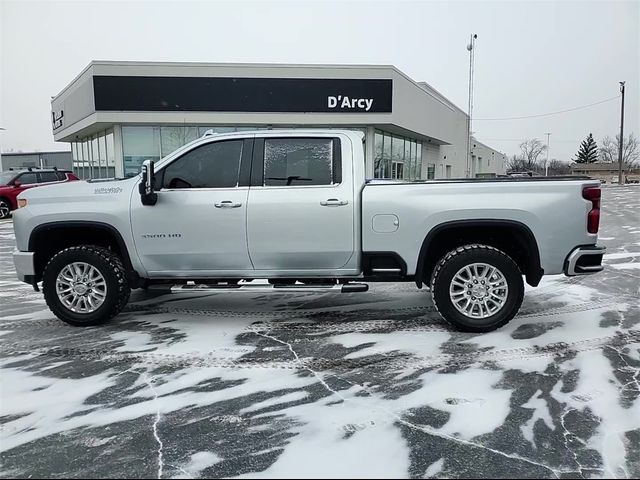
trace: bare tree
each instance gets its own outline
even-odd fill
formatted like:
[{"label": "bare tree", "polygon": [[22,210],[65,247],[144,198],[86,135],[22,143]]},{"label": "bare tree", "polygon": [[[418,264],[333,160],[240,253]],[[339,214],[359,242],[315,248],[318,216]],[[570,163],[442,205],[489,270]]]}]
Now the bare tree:
[{"label": "bare tree", "polygon": [[507,159],[507,172],[511,173],[512,172],[522,172],[526,171],[525,166],[525,162],[520,155],[513,154],[512,156]]},{"label": "bare tree", "polygon": [[540,140],[536,138],[531,139],[527,139],[519,145],[521,152],[521,157],[524,162],[524,169],[534,171],[538,169],[538,159],[547,149],[546,145]]},{"label": "bare tree", "polygon": [[520,154],[514,154],[507,162],[507,168],[508,172],[540,172],[544,169],[539,163],[539,157],[545,152],[547,147],[538,139],[527,139],[519,145],[521,151]]},{"label": "bare tree", "polygon": [[[636,138],[632,131],[623,141],[623,169],[628,170],[635,167],[640,159],[640,143],[637,137]],[[618,134],[614,139],[609,136],[603,137],[600,149],[600,162],[613,163],[618,162],[619,152],[619,145],[620,135]]]}]

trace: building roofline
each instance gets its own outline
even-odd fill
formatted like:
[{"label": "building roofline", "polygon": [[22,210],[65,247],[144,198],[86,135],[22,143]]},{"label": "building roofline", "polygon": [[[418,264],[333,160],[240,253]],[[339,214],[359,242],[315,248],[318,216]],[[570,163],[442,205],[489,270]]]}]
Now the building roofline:
[{"label": "building roofline", "polygon": [[480,141],[474,136],[472,134],[471,138],[473,141],[479,144],[488,149],[501,154],[504,155],[506,155],[506,153],[500,151]]},{"label": "building roofline", "polygon": [[93,67],[94,63],[92,60],[86,67],[82,69],[80,73],[75,76],[67,85],[62,88],[59,93],[51,97],[51,103],[62,95],[74,85],[87,71]]},{"label": "building roofline", "polygon": [[417,83],[421,88],[448,105],[449,106],[463,115],[468,116],[467,112],[466,112],[455,104],[439,91],[427,82],[425,81],[418,81]]},{"label": "building roofline", "polygon": [[8,157],[10,156],[29,155],[54,154],[65,153],[71,153],[71,150],[61,150],[59,151],[42,151],[20,152],[2,152],[2,157],[6,156]]},{"label": "building roofline", "polygon": [[[51,98],[51,103],[61,96],[81,78],[87,72],[95,66],[145,66],[188,67],[246,67],[269,68],[302,68],[333,69],[337,68],[358,70],[371,69],[385,69],[393,71],[417,87],[448,107],[467,114],[438,91],[425,82],[419,82],[413,79],[395,66],[390,64],[324,64],[302,63],[266,63],[262,62],[258,63],[234,62],[174,62],[152,61],[140,61],[92,60],[83,70],[56,95]],[[428,88],[424,88],[425,84]]]}]

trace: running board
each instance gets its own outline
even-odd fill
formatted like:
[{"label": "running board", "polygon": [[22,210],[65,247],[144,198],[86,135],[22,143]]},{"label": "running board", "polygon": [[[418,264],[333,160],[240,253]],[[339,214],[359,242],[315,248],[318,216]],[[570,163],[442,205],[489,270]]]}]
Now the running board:
[{"label": "running board", "polygon": [[329,292],[338,293],[356,293],[367,292],[369,288],[369,284],[359,283],[349,283],[345,284],[318,285],[308,284],[293,285],[281,284],[270,285],[262,284],[213,284],[175,285],[171,287],[171,292],[214,291],[224,290],[231,291],[238,291],[262,293],[267,292],[279,293],[298,292],[313,292],[317,293],[321,292],[325,293]]}]

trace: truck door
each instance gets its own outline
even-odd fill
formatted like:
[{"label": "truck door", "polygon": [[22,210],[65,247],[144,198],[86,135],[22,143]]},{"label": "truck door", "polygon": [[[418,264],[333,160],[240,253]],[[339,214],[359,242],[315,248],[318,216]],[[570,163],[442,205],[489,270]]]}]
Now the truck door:
[{"label": "truck door", "polygon": [[[143,206],[138,195],[132,195],[131,220],[137,251],[141,261],[150,276],[160,277],[164,275],[181,276],[227,276],[236,275],[241,271],[253,271],[247,248],[246,221],[249,174],[253,139],[216,140],[196,146],[156,172],[157,203],[153,206]],[[243,166],[246,171],[245,179],[241,180]]]},{"label": "truck door", "polygon": [[346,268],[355,252],[355,213],[352,170],[351,165],[351,146],[348,137],[308,137],[294,135],[285,137],[269,136],[255,139],[248,213],[248,242],[251,259],[256,270],[291,273],[295,271],[317,275]]}]

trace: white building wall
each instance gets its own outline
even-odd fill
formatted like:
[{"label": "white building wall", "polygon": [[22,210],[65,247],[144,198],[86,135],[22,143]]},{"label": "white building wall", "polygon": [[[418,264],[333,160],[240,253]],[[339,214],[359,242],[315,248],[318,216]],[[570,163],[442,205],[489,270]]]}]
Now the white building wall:
[{"label": "white building wall", "polygon": [[472,137],[470,147],[471,156],[475,159],[474,171],[476,176],[479,174],[491,174],[502,175],[506,174],[506,170],[507,156],[503,153],[493,149]]},{"label": "white building wall", "polygon": [[[147,126],[156,128],[190,126],[197,129],[216,126],[245,128],[252,127],[268,128],[293,127],[358,128],[366,132],[367,177],[373,177],[375,129],[422,143],[422,161],[421,178],[426,179],[429,163],[435,166],[434,179],[446,178],[449,166],[451,179],[468,177],[471,170],[467,164],[467,143],[468,119],[467,114],[428,84],[415,82],[393,66],[228,64],[129,62],[93,62],[52,101],[52,111],[58,115],[63,111],[62,126],[52,131],[56,140],[76,143],[112,128],[114,132],[117,175],[125,174],[123,164],[123,141],[125,129]],[[192,76],[274,78],[334,78],[391,79],[393,83],[393,107],[390,113],[296,113],[156,111],[99,111],[95,109],[93,82],[93,75]],[[504,173],[506,160],[503,154],[477,142],[474,153],[479,159],[476,168],[479,173]]]},{"label": "white building wall", "polygon": [[422,179],[427,179],[428,165],[434,165],[436,169],[435,171],[436,175],[435,178],[439,178],[438,175],[438,167],[440,152],[440,146],[431,144],[424,142],[422,152]]}]

